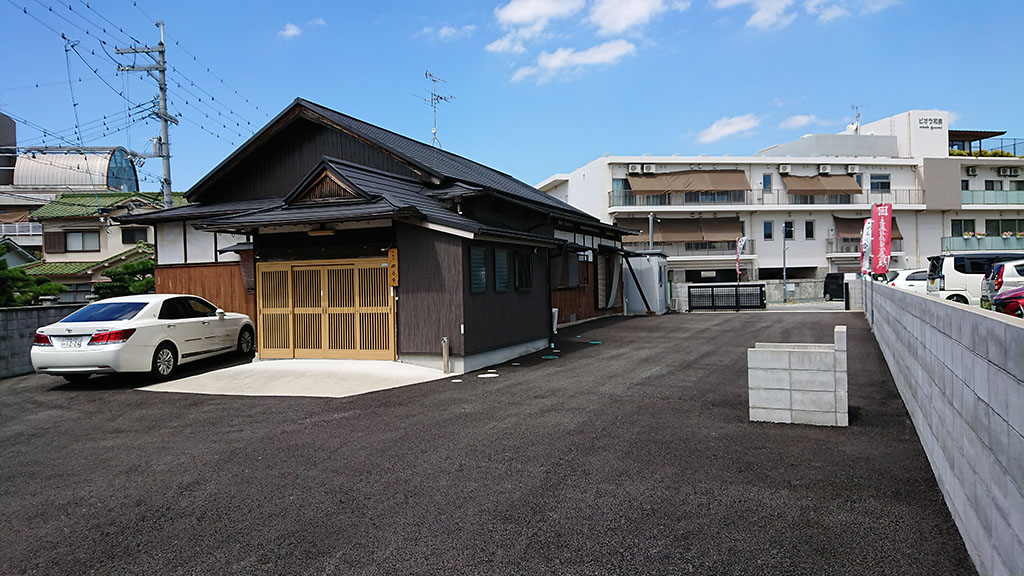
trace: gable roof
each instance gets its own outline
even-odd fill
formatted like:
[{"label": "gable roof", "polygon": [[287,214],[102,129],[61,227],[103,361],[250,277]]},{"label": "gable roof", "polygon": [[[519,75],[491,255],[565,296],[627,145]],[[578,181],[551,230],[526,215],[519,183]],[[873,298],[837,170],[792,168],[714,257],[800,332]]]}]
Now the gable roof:
[{"label": "gable roof", "polygon": [[29,264],[19,267],[31,276],[81,276],[86,277],[91,276],[93,272],[99,269],[105,270],[124,263],[153,257],[154,251],[153,246],[145,243],[140,243],[131,248],[108,258],[104,260],[83,262],[39,262]]},{"label": "gable roof", "polygon": [[598,219],[536,189],[507,174],[452,153],[415,140],[300,98],[296,98],[291,104],[192,187],[185,195],[191,201],[198,201],[223,171],[238,163],[260,144],[289,124],[303,117],[329,127],[347,132],[382,149],[423,175],[425,180],[440,186],[450,186],[459,182],[487,189],[497,194],[543,211],[552,212],[581,221],[590,222]]},{"label": "gable roof", "polygon": [[[139,202],[158,209],[163,203],[162,193],[64,193],[31,213],[31,218],[37,220],[55,218],[68,218],[97,216],[102,212],[106,213],[113,209],[126,205],[134,201]],[[183,193],[173,193],[173,202],[175,207],[186,204]]]}]

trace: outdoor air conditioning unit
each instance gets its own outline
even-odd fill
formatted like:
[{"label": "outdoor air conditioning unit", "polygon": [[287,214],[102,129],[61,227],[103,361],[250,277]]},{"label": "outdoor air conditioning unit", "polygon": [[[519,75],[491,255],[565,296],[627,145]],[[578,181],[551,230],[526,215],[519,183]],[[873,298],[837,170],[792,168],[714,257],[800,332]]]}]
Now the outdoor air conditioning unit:
[{"label": "outdoor air conditioning unit", "polygon": [[818,169],[819,174],[829,174],[831,171],[831,166],[829,165],[820,165],[819,164]]},{"label": "outdoor air conditioning unit", "polygon": [[1013,177],[1017,177],[1020,176],[1020,169],[1015,167],[1011,168],[1009,168],[1009,176]]},{"label": "outdoor air conditioning unit", "polygon": [[846,170],[848,174],[856,174],[860,172],[860,167],[857,165],[847,165]]},{"label": "outdoor air conditioning unit", "polygon": [[642,164],[628,164],[627,169],[627,173],[632,174],[642,174]]},{"label": "outdoor air conditioning unit", "polygon": [[966,167],[966,174],[969,176],[976,176],[978,175],[978,171],[977,167]]},{"label": "outdoor air conditioning unit", "polygon": [[642,172],[645,174],[652,174],[656,173],[656,165],[652,164],[643,164],[642,168]]},{"label": "outdoor air conditioning unit", "polygon": [[1011,168],[1007,167],[1000,167],[997,172],[999,176],[1011,176]]},{"label": "outdoor air conditioning unit", "polygon": [[780,174],[789,174],[791,171],[791,165],[787,164],[780,164],[778,170]]}]

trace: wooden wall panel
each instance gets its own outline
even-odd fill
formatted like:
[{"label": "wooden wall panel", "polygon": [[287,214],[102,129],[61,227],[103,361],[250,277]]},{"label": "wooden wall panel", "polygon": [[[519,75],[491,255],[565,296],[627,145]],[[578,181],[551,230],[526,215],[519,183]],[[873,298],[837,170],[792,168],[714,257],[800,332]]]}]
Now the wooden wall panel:
[{"label": "wooden wall panel", "polygon": [[571,314],[575,314],[575,321],[607,316],[621,315],[623,311],[621,304],[621,280],[616,300],[618,305],[612,308],[602,309],[596,309],[595,279],[596,275],[594,262],[579,262],[580,270],[580,279],[588,278],[589,282],[585,285],[581,284],[578,288],[552,290],[552,307],[558,308],[558,321],[560,325],[573,321]]},{"label": "wooden wall panel", "polygon": [[421,353],[440,354],[440,338],[448,336],[451,354],[464,354],[463,336],[460,332],[460,325],[463,321],[463,251],[461,238],[413,226],[400,224],[396,225],[400,282],[397,291],[399,298],[397,303],[398,353]]},{"label": "wooden wall panel", "polygon": [[244,285],[239,263],[225,263],[213,264],[158,266],[155,271],[155,292],[162,294],[193,294],[206,299],[228,312],[246,313],[255,323],[256,319],[255,293],[247,291]]}]

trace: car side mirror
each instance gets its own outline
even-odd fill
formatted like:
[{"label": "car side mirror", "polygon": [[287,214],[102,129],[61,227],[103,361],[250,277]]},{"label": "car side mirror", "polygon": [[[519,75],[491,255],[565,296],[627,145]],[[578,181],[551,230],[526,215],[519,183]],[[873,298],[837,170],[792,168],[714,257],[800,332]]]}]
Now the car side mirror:
[{"label": "car side mirror", "polygon": [[218,308],[215,313],[219,320],[220,319],[224,319],[224,318],[226,314],[224,310]]}]

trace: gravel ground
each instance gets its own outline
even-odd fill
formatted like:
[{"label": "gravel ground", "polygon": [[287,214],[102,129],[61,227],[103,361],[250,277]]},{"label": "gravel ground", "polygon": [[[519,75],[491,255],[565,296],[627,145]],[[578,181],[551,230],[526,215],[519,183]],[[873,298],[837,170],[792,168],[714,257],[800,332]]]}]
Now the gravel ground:
[{"label": "gravel ground", "polygon": [[[755,314],[687,314],[597,321],[563,330],[556,340],[559,358],[546,360],[537,354],[497,367],[498,378],[477,378],[475,374],[349,398],[268,398],[146,393],[131,379],[101,378],[76,387],[39,374],[0,382],[0,574],[975,574],[877,345],[859,313],[765,313]],[[851,428],[843,429],[747,422],[745,349],[756,341],[829,342],[834,324],[849,325]]]}]

